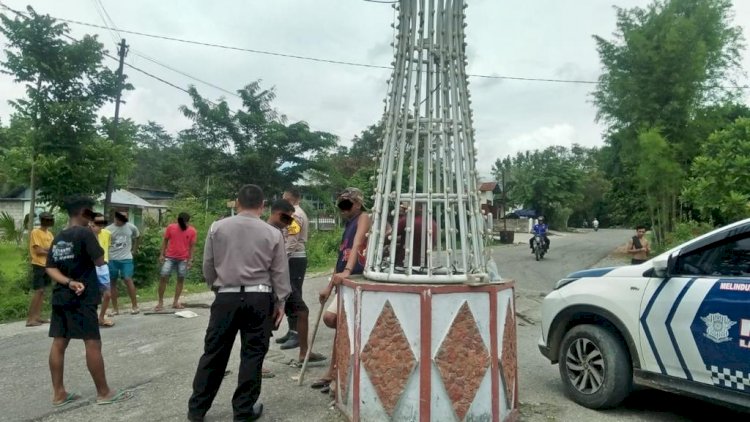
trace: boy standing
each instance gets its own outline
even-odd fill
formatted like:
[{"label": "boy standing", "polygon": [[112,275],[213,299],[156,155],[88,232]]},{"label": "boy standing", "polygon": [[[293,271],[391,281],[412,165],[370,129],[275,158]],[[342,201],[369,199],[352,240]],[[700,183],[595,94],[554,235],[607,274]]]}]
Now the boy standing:
[{"label": "boy standing", "polygon": [[45,289],[51,284],[50,279],[45,270],[47,255],[53,240],[53,233],[48,229],[54,225],[54,217],[49,213],[45,212],[40,214],[40,228],[33,229],[30,235],[30,256],[32,267],[32,287],[34,291],[30,305],[26,325],[28,327],[39,326],[50,321],[41,318],[41,309],[43,304]]},{"label": "boy standing", "polygon": [[173,223],[168,226],[165,231],[160,258],[162,265],[160,273],[160,283],[158,291],[158,303],[154,310],[159,311],[163,310],[163,299],[170,276],[172,272],[177,272],[177,279],[174,298],[172,306],[173,309],[183,309],[184,307],[179,301],[187,273],[191,266],[192,258],[197,237],[196,229],[188,224],[190,220],[190,214],[183,212],[178,215],[177,223]]},{"label": "boy standing", "polygon": [[118,278],[122,277],[126,285],[132,304],[131,314],[135,315],[139,313],[135,286],[132,279],[134,272],[133,253],[137,247],[137,239],[140,235],[139,231],[135,225],[129,223],[127,211],[119,211],[115,213],[115,223],[108,226],[107,229],[111,234],[112,242],[109,249],[109,268],[111,275],[111,297],[115,315],[119,314],[117,282]]},{"label": "boy standing", "polygon": [[125,390],[117,392],[110,390],[106,380],[96,308],[100,300],[100,291],[99,284],[107,284],[109,280],[109,273],[104,261],[104,253],[92,231],[87,227],[93,218],[93,199],[81,195],[66,199],[64,206],[69,216],[69,226],[55,237],[46,263],[47,273],[55,283],[52,299],[52,316],[50,325],[49,336],[53,338],[49,359],[49,363],[53,388],[53,404],[57,407],[78,400],[81,396],[67,392],[63,381],[65,352],[71,339],[80,339],[84,341],[87,366],[97,389],[97,404],[108,404],[129,399],[133,394]]}]

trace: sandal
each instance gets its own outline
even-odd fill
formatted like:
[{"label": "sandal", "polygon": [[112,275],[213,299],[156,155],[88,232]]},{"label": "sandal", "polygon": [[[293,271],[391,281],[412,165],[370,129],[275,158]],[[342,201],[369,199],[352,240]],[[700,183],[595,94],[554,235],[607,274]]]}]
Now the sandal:
[{"label": "sandal", "polygon": [[317,380],[311,384],[311,388],[316,389],[321,389],[325,387],[328,387],[332,381],[331,380],[323,379],[319,379]]},{"label": "sandal", "polygon": [[132,308],[130,313],[132,314],[130,315],[136,315],[140,313],[140,309],[136,307],[137,308]]},{"label": "sandal", "polygon": [[120,390],[114,395],[108,399],[97,399],[96,404],[99,405],[107,405],[116,403],[129,400],[133,397],[133,393],[128,390]]},{"label": "sandal", "polygon": [[275,376],[275,375],[271,370],[264,368],[262,368],[262,378],[267,379],[276,377]]},{"label": "sandal", "polygon": [[72,393],[68,393],[66,397],[63,401],[57,403],[53,402],[53,406],[55,407],[59,407],[64,406],[66,405],[82,398],[80,395]]},{"label": "sandal", "polygon": [[172,305],[172,309],[185,309],[185,306],[183,304],[179,303]]},{"label": "sandal", "polygon": [[31,322],[27,322],[25,326],[28,327],[37,327],[43,325],[41,322],[37,321],[33,321]]},{"label": "sandal", "polygon": [[112,327],[115,325],[114,321],[107,319],[104,320],[99,322],[99,326],[101,327],[108,328]]}]

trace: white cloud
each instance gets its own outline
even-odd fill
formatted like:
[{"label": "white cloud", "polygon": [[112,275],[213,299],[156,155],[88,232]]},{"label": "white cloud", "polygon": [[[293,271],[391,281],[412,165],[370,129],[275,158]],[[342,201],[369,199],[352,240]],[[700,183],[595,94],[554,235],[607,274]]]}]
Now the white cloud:
[{"label": "white cloud", "polygon": [[[393,11],[391,6],[357,0],[301,1],[297,0],[197,2],[178,0],[114,2],[104,0],[104,4],[119,28],[249,48],[356,62],[390,65]],[[276,87],[275,107],[292,120],[306,120],[313,129],[332,132],[345,142],[380,118],[390,71],[321,63],[198,46],[124,34],[133,52],[138,51],[187,73],[233,91],[259,78],[264,87]],[[609,0],[530,0],[524,1],[468,0],[467,17],[470,73],[545,78],[595,79],[601,70],[592,34],[610,37],[615,28],[615,13]],[[470,84],[480,158],[479,171],[485,174],[496,159],[526,148],[576,142],[589,146],[601,144],[602,127],[594,122],[596,110],[590,102],[591,85],[567,85],[522,81],[472,79]],[[178,106],[190,103],[187,94],[128,69],[127,74],[137,90],[126,94],[122,114],[144,124],[148,119],[163,123],[169,130],[178,130],[191,124],[178,112]],[[92,0],[35,0],[32,5],[43,14],[101,24]],[[127,61],[180,86],[195,84],[201,93],[213,99],[227,95],[130,54]],[[6,101],[24,94],[9,75],[0,74],[0,119],[7,121],[12,110]],[[750,39],[750,1],[734,1],[735,21]],[[74,36],[95,32],[113,54],[115,49],[108,31],[71,25]],[[646,6],[652,0],[615,0],[620,7]],[[11,8],[24,9],[30,0],[4,0]],[[744,51],[742,62],[750,71],[750,53]],[[229,97],[229,104],[235,108],[240,104],[236,98]],[[111,106],[101,112],[111,116]],[[107,62],[113,69],[117,63]]]}]

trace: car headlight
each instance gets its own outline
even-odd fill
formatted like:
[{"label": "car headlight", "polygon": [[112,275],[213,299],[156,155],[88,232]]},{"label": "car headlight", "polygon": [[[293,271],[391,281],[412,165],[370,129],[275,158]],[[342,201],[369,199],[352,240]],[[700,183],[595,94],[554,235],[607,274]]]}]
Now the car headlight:
[{"label": "car headlight", "polygon": [[580,278],[563,278],[557,282],[555,286],[555,290],[559,289],[579,279]]}]

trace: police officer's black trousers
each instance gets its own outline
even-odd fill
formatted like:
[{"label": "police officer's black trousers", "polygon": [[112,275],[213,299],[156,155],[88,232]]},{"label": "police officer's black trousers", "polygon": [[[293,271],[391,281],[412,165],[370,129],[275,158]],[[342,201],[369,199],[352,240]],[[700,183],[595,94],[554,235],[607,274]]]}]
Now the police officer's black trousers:
[{"label": "police officer's black trousers", "polygon": [[193,393],[189,401],[189,413],[193,415],[204,415],[209,409],[220,387],[238,330],[241,337],[241,348],[238,384],[232,400],[235,419],[242,419],[250,416],[261,391],[262,364],[269,347],[269,341],[273,326],[273,295],[269,293],[218,293],[211,307],[210,318],[205,338],[204,353],[200,359],[193,383]]}]

